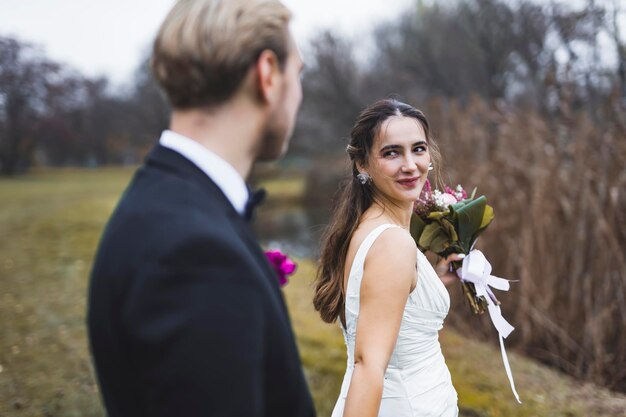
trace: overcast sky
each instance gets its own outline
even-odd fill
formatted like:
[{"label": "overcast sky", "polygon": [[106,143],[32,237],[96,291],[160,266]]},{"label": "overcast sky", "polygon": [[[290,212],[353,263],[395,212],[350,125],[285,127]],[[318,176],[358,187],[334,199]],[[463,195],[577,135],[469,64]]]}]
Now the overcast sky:
[{"label": "overcast sky", "polygon": [[[173,0],[0,0],[0,35],[15,35],[18,39],[43,46],[46,54],[52,59],[69,64],[89,76],[106,75],[116,83],[122,83],[129,78],[150,44],[161,22],[173,4]],[[376,22],[394,17],[413,0],[282,0],[294,13],[293,30],[299,41],[303,42],[318,29],[328,27],[338,28],[348,35],[355,36],[365,32]]]}]

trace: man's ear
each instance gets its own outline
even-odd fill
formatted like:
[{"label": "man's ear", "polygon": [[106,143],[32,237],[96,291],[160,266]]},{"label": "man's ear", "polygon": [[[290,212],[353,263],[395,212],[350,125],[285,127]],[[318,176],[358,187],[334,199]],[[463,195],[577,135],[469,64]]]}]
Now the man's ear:
[{"label": "man's ear", "polygon": [[264,102],[269,103],[275,103],[280,99],[281,85],[282,80],[280,67],[278,59],[275,53],[270,50],[263,50],[259,56],[256,63],[256,72],[258,91],[260,99]]}]

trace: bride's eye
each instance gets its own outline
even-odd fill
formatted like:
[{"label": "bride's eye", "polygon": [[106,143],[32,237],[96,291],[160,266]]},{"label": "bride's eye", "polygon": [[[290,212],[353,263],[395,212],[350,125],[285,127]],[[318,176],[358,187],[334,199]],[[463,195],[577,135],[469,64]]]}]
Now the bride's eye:
[{"label": "bride's eye", "polygon": [[383,153],[383,157],[387,158],[390,157],[394,157],[398,155],[398,152],[395,150],[389,150],[384,152]]},{"label": "bride's eye", "polygon": [[415,146],[413,150],[414,152],[419,153],[426,152],[427,150],[427,146],[423,145],[417,145],[419,146]]}]

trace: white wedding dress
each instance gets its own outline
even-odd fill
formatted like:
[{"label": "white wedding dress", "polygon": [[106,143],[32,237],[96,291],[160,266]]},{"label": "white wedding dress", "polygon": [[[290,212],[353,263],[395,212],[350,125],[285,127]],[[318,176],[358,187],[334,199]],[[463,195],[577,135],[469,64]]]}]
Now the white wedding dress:
[{"label": "white wedding dress", "polygon": [[[398,337],[385,374],[379,417],[458,417],[457,395],[451,381],[451,377],[440,348],[438,333],[449,310],[450,300],[448,292],[424,254],[417,250],[417,280],[416,287],[410,294],[405,307]],[[342,417],[354,366],[355,341],[359,307],[360,286],[363,275],[364,262],[368,251],[378,236],[386,229],[399,226],[384,224],[371,231],[361,244],[355,256],[347,283],[345,312],[347,329],[342,328],[347,350],[347,367],[339,398],[333,410],[332,417]]]}]

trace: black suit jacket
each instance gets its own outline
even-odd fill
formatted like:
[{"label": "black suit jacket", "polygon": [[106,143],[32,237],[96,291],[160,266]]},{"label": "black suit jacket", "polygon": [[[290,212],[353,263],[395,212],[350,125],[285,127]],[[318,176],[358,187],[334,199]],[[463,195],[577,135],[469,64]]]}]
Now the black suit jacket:
[{"label": "black suit jacket", "polygon": [[88,326],[91,348],[103,399],[110,417],[169,416],[218,416],[309,417],[315,415],[282,294],[276,277],[245,220],[238,214],[217,186],[202,171],[181,155],[158,144],[135,175],[108,224],[102,237],[91,276],[88,307]]}]

